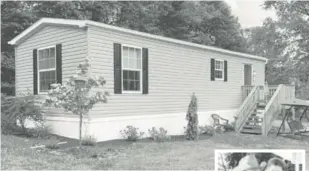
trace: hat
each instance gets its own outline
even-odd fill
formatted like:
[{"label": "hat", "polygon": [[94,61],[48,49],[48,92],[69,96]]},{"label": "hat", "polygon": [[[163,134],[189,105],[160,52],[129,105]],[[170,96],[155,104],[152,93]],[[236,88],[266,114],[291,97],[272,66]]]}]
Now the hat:
[{"label": "hat", "polygon": [[250,154],[248,155],[247,155],[240,160],[238,166],[233,169],[233,171],[255,171],[260,170],[260,167],[256,158],[254,154]]}]

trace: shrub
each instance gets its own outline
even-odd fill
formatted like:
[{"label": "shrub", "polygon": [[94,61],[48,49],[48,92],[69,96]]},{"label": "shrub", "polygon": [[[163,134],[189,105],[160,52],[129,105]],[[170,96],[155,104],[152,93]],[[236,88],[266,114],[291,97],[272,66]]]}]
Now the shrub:
[{"label": "shrub", "polygon": [[162,127],[158,128],[160,129],[158,130],[154,127],[151,128],[153,129],[149,129],[148,132],[151,137],[151,139],[153,139],[155,141],[161,142],[170,140],[170,136],[167,135],[167,130],[166,130]]},{"label": "shrub", "polygon": [[204,135],[213,136],[215,134],[215,130],[214,127],[210,126],[206,126],[208,125],[204,126],[200,126],[199,129],[199,133]]},{"label": "shrub", "polygon": [[15,116],[14,118],[14,115],[10,115],[8,109],[13,103],[13,98],[10,98],[5,95],[1,93],[1,130],[3,134],[8,134],[12,133],[16,131],[18,127],[16,121],[17,120]]},{"label": "shrub", "polygon": [[229,124],[224,126],[226,132],[236,131],[235,130],[235,128],[236,122],[234,121]]},{"label": "shrub", "polygon": [[225,126],[215,126],[214,129],[215,132],[218,133],[224,133],[226,131],[224,127]]},{"label": "shrub", "polygon": [[[27,130],[28,130],[25,125],[26,120],[31,120],[37,122],[42,122],[44,121],[43,116],[43,112],[40,104],[37,99],[37,97],[29,93],[26,95],[21,94],[21,95],[17,97],[13,97],[5,96],[1,93],[1,123],[2,133],[6,134],[10,133],[14,133],[17,130],[21,131],[22,134],[27,135]],[[23,129],[18,129],[17,121],[19,122],[20,126]]]},{"label": "shrub", "polygon": [[51,136],[51,131],[52,131],[50,126],[45,125],[45,124],[42,123],[38,125],[33,129],[34,135],[36,138],[47,139],[49,139]]},{"label": "shrub", "polygon": [[91,136],[85,136],[82,140],[82,145],[87,146],[95,146],[97,142],[96,138]]},{"label": "shrub", "polygon": [[59,149],[60,147],[59,143],[58,145],[59,141],[55,139],[53,139],[49,140],[49,141],[46,145],[45,143],[45,148],[50,149]]},{"label": "shrub", "polygon": [[191,98],[191,101],[189,105],[187,113],[186,118],[188,121],[186,132],[186,138],[189,140],[194,140],[198,139],[199,132],[198,131],[198,122],[197,107],[198,107],[197,103],[197,99],[194,93],[193,94]]},{"label": "shrub", "polygon": [[128,140],[129,141],[135,141],[141,138],[144,134],[144,132],[138,132],[138,128],[136,128],[133,126],[127,126],[126,129],[120,131],[120,132],[124,138]]},{"label": "shrub", "polygon": [[51,149],[59,149],[60,148],[59,144],[55,143],[50,143],[52,144],[48,144],[44,147],[46,148]]}]

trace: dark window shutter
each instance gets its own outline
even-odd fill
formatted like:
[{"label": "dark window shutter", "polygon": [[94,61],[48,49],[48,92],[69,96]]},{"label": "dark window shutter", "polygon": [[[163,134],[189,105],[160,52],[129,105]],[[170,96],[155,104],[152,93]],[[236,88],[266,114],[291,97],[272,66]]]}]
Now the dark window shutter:
[{"label": "dark window shutter", "polygon": [[228,66],[227,61],[224,61],[224,81],[227,81],[228,74],[227,70]]},{"label": "dark window shutter", "polygon": [[210,66],[211,70],[211,81],[214,81],[215,79],[215,59],[211,58],[211,68]]},{"label": "dark window shutter", "polygon": [[57,44],[56,47],[56,73],[57,83],[63,84],[62,83],[62,46],[61,44]]},{"label": "dark window shutter", "polygon": [[114,94],[121,94],[122,92],[122,79],[121,77],[122,73],[121,58],[121,44],[117,43],[114,43]]},{"label": "dark window shutter", "polygon": [[34,95],[37,95],[38,93],[38,77],[37,62],[37,49],[34,49],[33,52],[33,91]]},{"label": "dark window shutter", "polygon": [[143,55],[142,62],[142,75],[143,81],[142,85],[143,89],[143,94],[148,94],[148,50],[147,48],[143,48],[142,51],[142,57]]}]

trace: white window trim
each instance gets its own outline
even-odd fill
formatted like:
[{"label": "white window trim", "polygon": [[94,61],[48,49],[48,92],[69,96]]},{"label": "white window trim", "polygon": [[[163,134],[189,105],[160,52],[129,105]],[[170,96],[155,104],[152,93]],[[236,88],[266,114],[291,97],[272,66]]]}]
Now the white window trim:
[{"label": "white window trim", "polygon": [[[51,46],[40,48],[37,49],[37,91],[39,95],[44,95],[48,94],[48,90],[47,92],[41,92],[40,89],[40,72],[48,71],[52,71],[55,70],[53,71],[58,72],[56,71],[57,65],[56,67],[57,63],[57,54],[56,45],[52,46]],[[39,51],[41,50],[48,49],[50,48],[55,48],[55,68],[45,69],[41,69],[40,71],[39,66]],[[56,80],[57,78],[57,73],[54,74],[56,74]]]},{"label": "white window trim", "polygon": [[[142,47],[134,46],[126,44],[121,44],[121,89],[123,94],[141,94],[143,90],[143,86],[142,88],[143,82],[142,72],[143,62],[142,64],[143,60],[143,54]],[[123,69],[124,71],[123,64],[123,47],[127,47],[131,48],[140,49],[141,53],[141,65],[140,69],[135,69],[125,68],[125,70],[135,71],[139,71],[140,73],[140,89],[139,91],[123,90]]]},{"label": "white window trim", "polygon": [[[225,67],[224,60],[220,59],[215,59],[214,66],[214,71],[218,70],[216,71],[222,71],[222,78],[217,78],[215,74],[214,72],[214,74],[215,80],[222,81],[224,80],[224,69]],[[223,63],[223,69],[216,69],[216,61],[219,61]]]}]

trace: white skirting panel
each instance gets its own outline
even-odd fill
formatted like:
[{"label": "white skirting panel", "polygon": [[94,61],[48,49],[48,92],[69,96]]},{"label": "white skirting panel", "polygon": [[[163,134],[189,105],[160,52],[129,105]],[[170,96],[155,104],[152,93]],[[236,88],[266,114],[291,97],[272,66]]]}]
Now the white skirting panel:
[{"label": "white skirting panel", "polygon": [[[125,129],[127,125],[131,125],[138,128],[140,132],[145,132],[145,138],[148,134],[148,129],[155,127],[157,128],[162,127],[167,130],[169,135],[182,135],[184,132],[184,128],[187,124],[186,118],[186,113],[175,113],[171,114],[152,115],[132,116],[123,116],[111,117],[93,118],[89,121],[87,117],[84,118],[83,129],[83,135],[88,135],[94,137],[99,141],[105,141],[115,139],[123,139],[119,131]],[[51,126],[53,133],[62,136],[71,138],[78,139],[79,131],[79,122],[78,118],[66,117],[52,117],[46,117],[46,124]],[[237,109],[231,109],[229,110],[201,112],[198,113],[199,117],[199,125],[203,126],[206,125],[212,125],[213,121],[210,114],[216,113],[232,122],[237,111]]]}]

